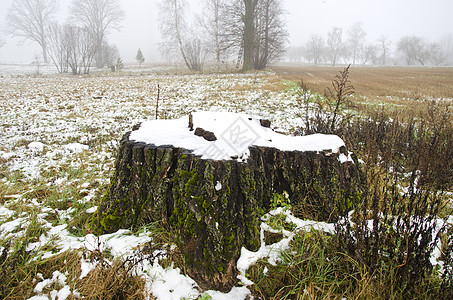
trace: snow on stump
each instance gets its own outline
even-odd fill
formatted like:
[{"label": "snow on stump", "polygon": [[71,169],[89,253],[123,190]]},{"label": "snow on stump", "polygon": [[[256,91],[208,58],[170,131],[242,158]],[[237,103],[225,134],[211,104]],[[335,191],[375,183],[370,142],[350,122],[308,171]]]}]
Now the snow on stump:
[{"label": "snow on stump", "polygon": [[110,188],[93,219],[93,224],[100,233],[108,233],[120,229],[159,221],[174,234],[179,247],[184,254],[188,273],[202,288],[229,291],[238,281],[236,263],[243,246],[254,252],[260,247],[259,227],[261,214],[269,209],[274,193],[288,192],[293,205],[302,204],[307,206],[307,211],[313,210],[320,219],[327,220],[335,208],[324,205],[325,199],[333,199],[339,196],[349,198],[360,192],[360,174],[347,152],[343,141],[337,136],[319,134],[299,137],[281,135],[271,130],[269,122],[248,115],[222,112],[196,112],[188,116],[174,120],[155,120],[142,123],[136,130],[127,133],[122,139]]}]

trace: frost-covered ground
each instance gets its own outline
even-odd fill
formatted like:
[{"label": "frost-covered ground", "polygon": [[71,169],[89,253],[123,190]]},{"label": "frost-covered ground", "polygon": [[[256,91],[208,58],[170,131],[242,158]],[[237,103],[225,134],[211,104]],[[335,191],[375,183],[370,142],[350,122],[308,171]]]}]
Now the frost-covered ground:
[{"label": "frost-covered ground", "polygon": [[[157,113],[159,118],[177,118],[195,110],[208,110],[252,113],[270,119],[275,129],[282,132],[290,132],[299,122],[295,90],[272,74],[212,75],[156,75],[143,70],[131,72],[99,73],[88,76],[75,76],[51,74],[40,76],[33,73],[34,66],[24,70],[18,67],[0,66],[0,208],[0,241],[20,239],[31,226],[39,226],[42,231],[39,238],[27,245],[27,251],[35,251],[37,259],[45,259],[71,249],[108,249],[114,258],[132,254],[134,248],[151,240],[146,230],[137,235],[124,230],[97,238],[91,234],[85,235],[81,224],[74,224],[73,220],[84,214],[93,214],[96,209],[96,202],[108,183],[113,170],[115,155],[119,139],[136,124],[148,120],[155,119],[157,94],[159,85],[159,107]],[[203,294],[193,280],[181,274],[178,269],[164,269],[158,264],[144,266],[141,274],[147,279],[147,289],[158,299],[195,298]],[[66,283],[67,274],[57,271],[49,278],[39,277],[35,283],[33,299],[66,299],[69,295],[78,296],[78,292]],[[246,287],[233,289],[229,295],[214,291],[206,292],[215,299],[243,299],[250,293]],[[81,258],[82,278],[95,266]],[[59,282],[59,288],[49,291],[49,286]],[[5,248],[0,246],[0,254]]]},{"label": "frost-covered ground", "polygon": [[155,118],[157,91],[157,85],[161,86],[158,118],[176,118],[195,110],[210,110],[244,112],[260,115],[271,120],[275,129],[285,132],[301,121],[296,115],[296,103],[292,90],[273,91],[279,84],[273,75],[264,74],[259,76],[239,75],[143,76],[130,75],[115,76],[98,75],[89,77],[55,76],[37,77],[3,78],[0,88],[1,122],[1,155],[8,160],[8,164],[11,170],[20,170],[30,177],[37,177],[42,169],[67,160],[74,163],[74,156],[87,147],[86,152],[91,159],[102,160],[111,160],[114,147],[122,134],[131,129],[133,125]]},{"label": "frost-covered ground", "polygon": [[[108,185],[113,168],[118,142],[123,134],[139,123],[155,119],[158,94],[159,102],[157,113],[159,119],[172,119],[179,118],[193,111],[218,111],[241,112],[258,115],[271,121],[273,130],[290,134],[302,121],[298,114],[302,112],[297,101],[298,97],[296,87],[271,73],[245,74],[165,75],[168,69],[156,68],[139,68],[114,73],[100,72],[87,76],[57,75],[45,66],[39,70],[46,75],[36,75],[36,66],[0,66],[0,256],[3,252],[6,241],[20,239],[32,229],[40,227],[38,237],[27,244],[27,251],[35,253],[34,258],[44,260],[70,249],[101,250],[116,258],[134,255],[136,248],[153,240],[146,228],[134,233],[128,230],[120,230],[113,234],[97,237],[87,233],[86,224],[75,222],[95,212],[100,196]],[[183,275],[178,268],[164,268],[159,264],[146,263],[137,273],[146,279],[146,288],[150,295],[162,299],[194,299],[208,294],[214,299],[245,299],[250,293],[246,286],[251,284],[244,274],[249,265],[264,257],[269,257],[269,262],[276,261],[280,249],[286,248],[295,233],[284,232],[285,238],[274,245],[262,245],[258,252],[251,252],[244,249],[238,263],[240,278],[245,286],[234,288],[228,295],[215,291],[201,291],[193,280]],[[63,270],[54,272],[46,278],[39,273],[34,283],[34,295],[31,299],[65,299],[70,295],[77,297],[79,293],[68,281],[68,275]],[[296,230],[313,228],[329,232],[333,231],[333,224],[310,222],[295,219],[289,212],[275,211],[269,214],[284,213],[289,221],[296,225]],[[80,260],[80,278],[85,278],[95,265],[81,255]],[[261,232],[273,230],[263,221]]]}]

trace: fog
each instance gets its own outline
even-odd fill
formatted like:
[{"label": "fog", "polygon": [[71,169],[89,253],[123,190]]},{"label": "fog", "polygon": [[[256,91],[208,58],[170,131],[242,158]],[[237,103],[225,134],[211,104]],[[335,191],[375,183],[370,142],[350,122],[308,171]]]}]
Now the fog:
[{"label": "fog", "polygon": [[[367,35],[366,40],[371,43],[376,41],[379,36],[384,35],[388,36],[394,45],[403,35],[417,35],[429,41],[435,41],[453,31],[453,1],[449,0],[316,0],[282,0],[286,13],[285,17],[290,38],[290,45],[297,46],[303,44],[313,34],[326,35],[329,30],[335,26],[343,28],[344,35],[353,23],[360,22]],[[109,44],[116,44],[124,62],[134,62],[138,48],[142,49],[147,62],[156,61],[161,59],[158,47],[160,40],[160,34],[158,28],[158,19],[157,4],[159,0],[120,0],[120,4],[126,15],[121,32],[112,31],[108,37]],[[22,45],[18,44],[20,39],[7,36],[2,30],[0,37],[6,42],[0,49],[0,63],[30,63],[41,51],[37,44],[26,41]],[[0,0],[0,28],[5,28],[5,15],[14,0]],[[68,7],[71,0],[60,0],[59,22],[64,23],[68,14]],[[199,13],[201,0],[188,0],[190,7],[189,14]]]}]

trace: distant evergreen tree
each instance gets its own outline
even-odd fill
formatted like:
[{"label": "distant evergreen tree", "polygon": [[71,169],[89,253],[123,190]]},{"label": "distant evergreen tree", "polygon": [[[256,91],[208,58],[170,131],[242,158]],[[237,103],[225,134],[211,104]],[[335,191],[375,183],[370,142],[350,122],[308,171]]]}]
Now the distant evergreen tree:
[{"label": "distant evergreen tree", "polygon": [[136,56],[136,60],[140,65],[141,67],[142,63],[146,60],[145,59],[140,48],[139,48]]},{"label": "distant evergreen tree", "polygon": [[121,70],[124,68],[124,65],[122,60],[119,56],[116,63],[116,70],[120,71]]}]

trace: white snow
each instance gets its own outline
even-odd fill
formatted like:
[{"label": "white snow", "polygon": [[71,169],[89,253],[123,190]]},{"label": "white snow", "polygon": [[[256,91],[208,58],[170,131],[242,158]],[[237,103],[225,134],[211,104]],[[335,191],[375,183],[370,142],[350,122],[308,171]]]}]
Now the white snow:
[{"label": "white snow", "polygon": [[4,223],[0,225],[0,238],[3,238],[8,236],[9,234],[10,233],[23,224],[26,219],[24,218],[17,218],[17,219],[7,222]]},{"label": "white snow", "polygon": [[14,154],[16,153],[10,152],[5,152],[0,150],[0,157],[4,159],[4,160],[8,160],[16,155]]},{"label": "white snow", "polygon": [[8,209],[3,206],[0,206],[0,217],[5,217],[7,218],[13,215],[14,213],[14,211]]},{"label": "white snow", "polygon": [[353,160],[350,154],[346,156],[345,154],[341,153],[339,156],[339,161],[342,163],[349,162],[353,162]]},{"label": "white snow", "polygon": [[80,279],[82,279],[88,275],[88,273],[96,267],[96,264],[90,262],[85,260],[86,259],[82,259],[81,262],[81,274],[79,278]]},{"label": "white snow", "polygon": [[67,151],[73,153],[78,153],[89,149],[89,146],[83,144],[77,143],[69,143],[71,144],[64,145],[63,148]]},{"label": "white snow", "polygon": [[32,298],[28,298],[28,300],[49,300],[49,298],[45,295],[36,295],[34,296],[30,297]]},{"label": "white snow", "polygon": [[[70,287],[66,285],[67,277],[63,274],[58,271],[54,271],[51,279],[45,279],[37,284],[34,289],[35,292],[41,294],[45,288],[53,283],[57,283],[64,287],[58,290],[52,290],[50,293],[52,300],[58,299],[59,300],[65,300],[70,294],[71,296],[71,291]],[[30,298],[28,300],[48,299],[48,296],[38,295]]]},{"label": "white snow", "polygon": [[62,285],[66,285],[65,284],[67,277],[63,274],[58,271],[54,271],[52,275],[52,279],[45,279],[37,284],[34,289],[35,292],[41,293],[45,287],[55,282],[57,282]]},{"label": "white snow", "polygon": [[44,288],[52,283],[52,280],[50,279],[46,279],[41,282],[40,282],[35,286],[34,291],[40,293],[42,292]]},{"label": "white snow", "polygon": [[189,277],[185,276],[181,274],[179,268],[172,269],[168,269],[164,270],[160,265],[157,265],[149,271],[150,276],[155,278],[151,285],[150,289],[153,295],[159,299],[164,300],[179,300],[182,298],[196,298],[200,293],[199,289],[195,281]]},{"label": "white snow", "polygon": [[86,210],[86,213],[93,214],[91,213],[95,213],[98,207],[99,206],[94,206]]},{"label": "white snow", "polygon": [[71,295],[71,291],[69,286],[66,285],[61,289],[58,291],[54,290],[50,292],[52,300],[56,299],[60,300],[64,300],[67,299],[68,296]]},{"label": "white snow", "polygon": [[316,134],[305,136],[290,136],[277,133],[269,128],[262,127],[258,118],[251,115],[226,112],[206,112],[193,112],[193,129],[200,128],[214,133],[217,138],[217,141],[207,141],[203,137],[197,136],[189,129],[189,116],[173,120],[155,120],[144,122],[138,130],[132,132],[129,139],[157,146],[171,145],[177,147],[192,150],[195,155],[199,155],[206,159],[227,160],[237,158],[247,159],[250,146],[261,146],[275,148],[285,151],[311,151],[320,152],[326,150],[338,153],[341,147],[345,145],[342,139],[335,135]]},{"label": "white snow", "polygon": [[42,152],[44,148],[45,145],[41,142],[32,142],[30,143],[29,143],[27,147],[33,151],[40,152]]},{"label": "white snow", "polygon": [[246,299],[251,294],[250,290],[246,287],[233,287],[230,292],[226,293],[222,293],[218,291],[211,291],[211,290],[204,292],[207,294],[211,296],[213,300],[221,300]]}]

